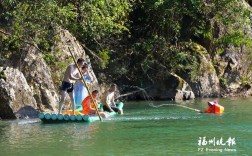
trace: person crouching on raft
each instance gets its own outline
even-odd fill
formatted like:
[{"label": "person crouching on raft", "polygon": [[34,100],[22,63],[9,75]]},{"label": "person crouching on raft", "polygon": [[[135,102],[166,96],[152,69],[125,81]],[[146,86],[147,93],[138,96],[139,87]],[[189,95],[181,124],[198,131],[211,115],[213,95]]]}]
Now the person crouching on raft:
[{"label": "person crouching on raft", "polygon": [[224,111],[224,107],[220,105],[219,105],[217,101],[209,101],[208,104],[209,108],[206,110],[200,112],[203,113],[213,113],[217,114],[225,112]]},{"label": "person crouching on raft", "polygon": [[[82,108],[83,106],[82,114],[91,115],[96,115],[96,111],[95,106],[96,105],[97,110],[98,108],[97,101],[97,97],[99,93],[98,90],[94,90],[92,93],[92,96],[95,102],[95,105],[93,102],[90,96],[90,95],[85,98],[82,102]],[[103,110],[98,110],[100,115],[104,118],[108,117],[107,116],[106,112],[101,111]]]},{"label": "person crouching on raft", "polygon": [[101,103],[103,104],[103,110],[109,112],[116,112],[121,115],[123,114],[123,110],[118,108],[118,107],[115,102],[115,98],[116,84],[111,84],[109,89],[103,93],[103,95],[101,99]]}]

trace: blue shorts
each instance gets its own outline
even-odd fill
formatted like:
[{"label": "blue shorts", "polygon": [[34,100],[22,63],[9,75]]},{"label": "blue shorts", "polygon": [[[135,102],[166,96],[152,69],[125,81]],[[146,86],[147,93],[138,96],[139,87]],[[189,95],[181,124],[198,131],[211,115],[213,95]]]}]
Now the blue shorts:
[{"label": "blue shorts", "polygon": [[66,91],[69,93],[69,92],[73,92],[73,83],[65,82],[67,81],[62,81],[62,83],[61,90]]}]

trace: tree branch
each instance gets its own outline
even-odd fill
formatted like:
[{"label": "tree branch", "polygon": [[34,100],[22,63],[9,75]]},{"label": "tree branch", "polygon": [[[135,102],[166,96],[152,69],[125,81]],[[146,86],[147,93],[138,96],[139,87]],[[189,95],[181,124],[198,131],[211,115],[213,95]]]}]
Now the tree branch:
[{"label": "tree branch", "polygon": [[94,53],[96,52],[94,52],[88,48],[83,44],[81,44],[82,47],[90,52],[91,54],[92,55],[100,61],[102,61],[102,60],[99,56]]},{"label": "tree branch", "polygon": [[11,34],[3,31],[3,30],[0,29],[0,33],[1,33],[5,35],[11,36]]}]

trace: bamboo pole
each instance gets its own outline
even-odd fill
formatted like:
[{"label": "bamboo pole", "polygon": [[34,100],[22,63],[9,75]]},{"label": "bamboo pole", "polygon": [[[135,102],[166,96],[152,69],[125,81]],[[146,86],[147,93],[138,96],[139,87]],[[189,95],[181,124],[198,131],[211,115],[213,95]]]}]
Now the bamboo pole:
[{"label": "bamboo pole", "polygon": [[89,94],[91,98],[93,103],[94,103],[96,111],[99,117],[100,121],[102,121],[102,119],[98,110],[96,101],[94,99],[92,96],[92,95],[88,87],[86,82],[84,81],[84,77],[80,69],[79,68],[77,63],[69,47],[68,48],[68,49],[71,55],[78,70],[80,75],[81,75],[82,81],[83,81],[86,88],[87,88],[88,94]]}]

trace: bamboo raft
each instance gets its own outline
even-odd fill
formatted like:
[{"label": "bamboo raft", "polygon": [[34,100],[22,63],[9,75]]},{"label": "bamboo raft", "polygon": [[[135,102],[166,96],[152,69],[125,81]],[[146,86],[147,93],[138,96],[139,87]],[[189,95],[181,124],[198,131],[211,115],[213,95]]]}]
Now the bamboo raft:
[{"label": "bamboo raft", "polygon": [[[38,114],[39,119],[44,123],[59,123],[76,122],[89,122],[100,121],[99,116],[91,116],[84,114],[85,115],[80,114],[76,115],[72,114],[72,115],[67,114],[63,114],[47,113],[42,112]],[[119,114],[115,112],[111,112],[109,113],[108,114],[108,118],[113,117],[118,115]],[[117,104],[118,108],[121,109],[123,108],[123,103],[121,102]],[[81,110],[82,109],[77,110],[79,113]]]}]

